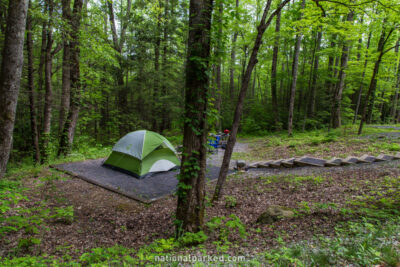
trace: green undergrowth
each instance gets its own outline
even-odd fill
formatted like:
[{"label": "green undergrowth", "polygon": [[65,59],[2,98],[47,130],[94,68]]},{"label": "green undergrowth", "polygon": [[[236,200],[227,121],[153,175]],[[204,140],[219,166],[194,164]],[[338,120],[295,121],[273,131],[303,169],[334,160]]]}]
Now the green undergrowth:
[{"label": "green undergrowth", "polygon": [[[22,171],[23,174],[12,176],[4,179],[0,179],[0,239],[7,244],[14,235],[20,237],[15,241],[16,245],[10,253],[10,256],[15,256],[21,253],[33,253],[42,241],[41,239],[42,233],[49,230],[49,223],[54,222],[59,223],[72,224],[74,220],[74,207],[65,205],[65,200],[59,199],[57,206],[49,207],[46,199],[39,201],[35,201],[29,198],[27,193],[30,189],[23,186],[23,180],[25,176],[37,175],[38,169],[32,169],[28,171]],[[37,187],[46,186],[47,193],[51,193],[55,191],[54,180],[65,179],[58,175],[56,171],[50,171],[47,175],[39,177],[36,183]]]},{"label": "green undergrowth", "polygon": [[[159,262],[169,256],[204,255],[211,253],[207,248],[211,247],[214,254],[225,256],[246,246],[249,233],[261,231],[246,225],[234,214],[209,218],[204,231],[186,234],[179,238],[158,239],[150,244],[133,248],[117,245],[110,247],[99,247],[77,256],[72,247],[68,246],[59,247],[59,256],[39,254],[42,241],[42,233],[49,230],[52,224],[73,224],[76,220],[73,206],[60,198],[55,206],[48,207],[45,199],[39,202],[32,202],[23,183],[28,176],[37,178],[36,186],[46,186],[47,193],[51,194],[55,190],[54,181],[65,179],[62,174],[54,170],[46,170],[46,166],[36,167],[28,163],[13,164],[5,179],[0,180],[0,237],[3,241],[10,235],[19,236],[14,249],[6,257],[0,258],[0,266],[128,266],[145,265],[162,266],[166,264],[178,266],[179,262]],[[312,266],[370,266],[374,265],[395,266],[400,262],[400,178],[387,176],[380,179],[379,184],[368,181],[360,181],[369,184],[369,190],[353,198],[347,200],[345,207],[340,207],[335,203],[311,203],[303,201],[298,203],[296,216],[305,216],[315,212],[336,209],[347,220],[336,225],[334,234],[330,236],[315,235],[310,239],[287,244],[278,233],[275,241],[279,245],[272,249],[246,256],[246,262],[234,262],[235,265]],[[323,149],[324,144],[330,144],[343,141],[350,137],[348,143],[363,144],[369,140],[355,138],[354,128],[344,130],[334,130],[329,134],[321,130],[307,133],[296,133],[294,138],[287,138],[285,132],[278,136],[256,137],[241,137],[243,141],[252,144],[260,142],[273,149],[280,146],[306,146],[310,148]],[[259,178],[267,186],[272,183],[288,183],[293,191],[306,185],[318,188],[331,181],[327,176],[283,176],[277,175]],[[74,149],[71,156],[57,160],[51,159],[51,164],[106,156],[110,148],[98,145],[89,149],[83,145]],[[378,139],[379,144],[370,144],[368,148],[396,152],[399,148],[397,143]],[[225,207],[233,211],[240,199],[233,196],[225,196]],[[391,129],[382,129],[366,128],[365,135],[391,131]],[[241,178],[240,174],[235,174],[232,179]],[[209,264],[198,262],[198,267]],[[215,265],[224,265],[216,259]]]},{"label": "green undergrowth", "polygon": [[[73,206],[64,205],[50,209],[40,202],[28,208],[18,204],[29,200],[25,195],[27,188],[22,188],[21,177],[14,177],[14,180],[4,179],[0,181],[0,232],[2,238],[11,233],[24,232],[14,252],[8,256],[0,259],[0,266],[134,266],[138,265],[159,266],[165,265],[178,266],[180,262],[165,262],[166,258],[188,260],[187,255],[207,256],[209,253],[204,243],[212,244],[218,259],[210,262],[220,267],[227,262],[219,262],[219,256],[227,259],[232,249],[236,249],[246,244],[249,232],[262,232],[247,226],[234,214],[210,218],[204,230],[197,233],[187,233],[179,238],[158,239],[150,244],[137,248],[131,248],[118,245],[110,247],[97,247],[77,257],[71,257],[72,247],[60,247],[61,256],[45,255],[37,255],[34,248],[41,244],[40,233],[50,226],[48,222],[69,224],[74,222]],[[316,203],[300,202],[297,208],[297,216],[305,216],[319,210],[338,209],[347,219],[336,225],[334,236],[315,235],[309,239],[287,244],[278,232],[275,240],[278,245],[273,249],[247,256],[241,261],[232,264],[259,266],[267,265],[280,266],[370,266],[374,265],[395,266],[400,260],[399,244],[400,240],[400,178],[387,176],[365,193],[347,201],[346,206],[339,209],[335,203]],[[285,178],[281,176],[261,177],[265,184],[287,182],[300,185],[306,183],[319,186],[327,179],[319,176],[292,176]],[[61,178],[55,172],[39,179],[43,183],[50,183]],[[230,205],[238,200],[226,195],[225,201]],[[197,262],[198,267],[211,263]]]},{"label": "green undergrowth", "polygon": [[[361,136],[357,135],[358,126],[348,125],[338,129],[324,129],[302,132],[296,132],[289,138],[286,131],[271,133],[260,136],[241,135],[238,142],[249,143],[249,151],[241,152],[233,152],[232,159],[240,159],[250,161],[265,161],[272,158],[301,157],[299,156],[317,154],[319,157],[324,156],[330,159],[332,152],[335,156],[346,157],[350,155],[361,155],[365,153],[376,155],[382,153],[394,153],[400,151],[400,138],[382,135],[385,133],[398,132],[398,130],[390,128],[379,128],[365,127]],[[342,149],[351,146],[351,152],[347,153],[343,153]]]},{"label": "green undergrowth", "polygon": [[400,252],[398,243],[400,242],[400,218],[398,217],[383,221],[377,221],[367,217],[363,217],[361,221],[349,222],[338,225],[335,229],[336,233],[335,237],[315,236],[312,240],[300,242],[296,244],[288,244],[279,239],[280,247],[266,252],[256,260],[276,266],[371,266],[375,265],[384,266],[396,266],[400,261]]}]

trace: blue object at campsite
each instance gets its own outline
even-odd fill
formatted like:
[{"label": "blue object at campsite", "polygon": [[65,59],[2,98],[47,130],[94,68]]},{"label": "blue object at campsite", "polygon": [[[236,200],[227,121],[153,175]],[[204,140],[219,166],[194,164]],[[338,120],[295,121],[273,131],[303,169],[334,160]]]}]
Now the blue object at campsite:
[{"label": "blue object at campsite", "polygon": [[217,135],[213,136],[216,138],[214,139],[209,139],[208,142],[209,140],[209,145],[215,148],[218,148],[220,139],[221,139],[221,136]]}]

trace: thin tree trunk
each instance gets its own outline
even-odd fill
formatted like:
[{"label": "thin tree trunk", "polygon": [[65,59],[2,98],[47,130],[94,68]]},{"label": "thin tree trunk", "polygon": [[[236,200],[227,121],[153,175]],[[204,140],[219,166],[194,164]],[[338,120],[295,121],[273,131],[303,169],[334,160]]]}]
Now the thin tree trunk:
[{"label": "thin tree trunk", "polygon": [[[32,28],[32,17],[28,14],[26,26],[27,36],[27,44],[28,66],[28,87],[30,115],[30,121],[32,141],[32,145],[34,153],[34,157],[33,158],[35,163],[40,163],[40,156],[39,141],[37,124],[36,109],[35,99],[34,86],[34,78],[33,74],[34,70],[33,65],[33,51]],[[31,6],[31,1],[29,0],[29,9]]]},{"label": "thin tree trunk", "polygon": [[268,0],[262,17],[259,25],[257,28],[257,34],[252,51],[244,76],[243,76],[241,88],[239,94],[237,105],[235,110],[231,133],[228,140],[223,159],[218,179],[213,198],[213,201],[218,200],[222,194],[223,187],[225,182],[229,167],[229,165],[236,139],[240,123],[240,118],[242,113],[244,101],[249,83],[252,71],[254,67],[257,63],[257,57],[262,41],[262,37],[265,31],[269,26],[272,20],[277,14],[290,0],[286,0],[280,3],[276,10],[267,18],[268,13],[271,5],[272,0]]},{"label": "thin tree trunk", "polygon": [[255,95],[255,87],[256,83],[257,69],[257,64],[254,69],[253,78],[252,84],[250,97],[253,99],[254,99]]},{"label": "thin tree trunk", "polygon": [[71,62],[71,87],[70,94],[71,92],[70,100],[71,98],[68,116],[61,136],[59,150],[57,155],[67,155],[71,149],[73,143],[75,131],[77,123],[81,102],[81,92],[82,88],[80,77],[80,52],[79,33],[81,21],[83,0],[75,0],[74,3],[73,10],[70,22],[71,32],[70,50],[71,54],[70,60]]},{"label": "thin tree trunk", "polygon": [[279,12],[276,16],[275,37],[274,44],[272,61],[271,76],[271,96],[272,106],[274,118],[275,129],[279,131],[281,130],[281,126],[279,118],[279,108],[277,96],[277,75],[278,55],[279,51],[280,29],[280,25],[281,13]]},{"label": "thin tree trunk", "polygon": [[0,76],[0,162],[0,178],[4,177],[12,145],[13,133],[15,118],[17,104],[23,63],[23,55],[24,35],[26,24],[26,20],[28,5],[28,0],[9,0],[7,24],[5,35]]},{"label": "thin tree trunk", "polygon": [[[162,65],[162,95],[166,97],[168,93],[166,83],[168,70],[167,69],[168,57],[167,59],[168,47],[168,22],[166,21],[169,21],[168,15],[169,9],[169,1],[165,0],[164,17],[165,24],[163,30],[163,44]],[[162,133],[165,129],[169,129],[170,127],[169,115],[167,109],[167,102],[164,100],[162,103],[162,126],[160,130]]]},{"label": "thin tree trunk", "polygon": [[186,79],[185,108],[184,133],[183,143],[184,151],[182,161],[178,187],[178,200],[176,214],[177,227],[176,230],[177,235],[181,235],[184,232],[196,232],[202,229],[204,222],[204,211],[206,158],[207,118],[206,120],[209,78],[207,72],[209,63],[210,51],[210,45],[211,17],[213,4],[213,0],[190,0],[189,28]]},{"label": "thin tree trunk", "polygon": [[[221,116],[222,94],[221,79],[222,57],[223,57],[222,50],[222,38],[223,38],[222,34],[222,30],[223,24],[222,26],[223,8],[223,1],[219,0],[217,0],[218,6],[218,23],[217,44],[217,50],[216,55],[217,59],[216,70],[216,86],[215,109],[216,109],[219,116]],[[221,131],[221,125],[220,118],[217,118],[215,128],[216,126],[216,131]]]},{"label": "thin tree trunk", "polygon": [[[41,43],[40,58],[39,62],[38,71],[38,75],[37,106],[38,121],[39,139],[40,137],[41,131],[43,128],[43,118],[42,114],[43,106],[43,101],[44,95],[43,91],[44,77],[43,79],[44,69],[45,57],[47,41],[47,23],[46,21],[42,23]],[[47,12],[46,3],[45,5],[44,12]]]},{"label": "thin tree trunk", "polygon": [[377,76],[379,72],[380,65],[384,54],[384,50],[385,44],[394,30],[392,27],[386,35],[386,29],[384,28],[383,27],[382,31],[378,44],[378,49],[379,55],[377,61],[375,62],[374,69],[372,75],[370,85],[367,94],[365,98],[365,101],[361,115],[361,119],[359,127],[358,134],[359,135],[361,134],[363,129],[363,125],[367,118],[367,113],[368,109],[372,109],[373,107],[373,97],[370,101],[371,94],[372,96],[375,92],[377,84]]},{"label": "thin tree trunk", "polygon": [[52,91],[52,47],[53,43],[52,32],[52,24],[53,0],[47,0],[48,13],[49,19],[47,27],[47,41],[45,55],[45,99],[43,117],[43,129],[41,139],[41,163],[47,162],[48,158],[48,147],[50,138],[52,111],[53,92]]},{"label": "thin tree trunk", "polygon": [[[379,113],[381,114],[381,122],[385,121],[384,120],[383,107],[384,109],[384,101],[381,101],[379,109]],[[383,99],[385,95],[385,91],[387,90],[384,89],[381,94],[380,99]]]},{"label": "thin tree trunk", "polygon": [[[341,63],[339,74],[339,80],[336,85],[333,99],[332,120],[332,127],[337,128],[341,127],[341,107],[342,95],[345,83],[346,73],[347,66],[349,57],[350,42],[345,40],[342,48]],[[350,11],[347,17],[346,21],[352,22],[354,17],[354,11]]]},{"label": "thin tree trunk", "polygon": [[[300,96],[299,100],[300,98],[299,105],[300,106],[301,103],[304,103],[304,116],[303,120],[302,129],[303,133],[305,131],[307,118],[309,114],[308,114],[309,112],[311,117],[311,113],[309,110],[309,106],[311,106],[312,98],[312,87],[314,71],[314,65],[316,57],[316,52],[318,44],[318,33],[317,31],[317,35],[315,38],[314,46],[312,50],[312,54],[311,58],[309,75],[308,84],[308,94],[306,93],[303,100],[302,101]],[[303,76],[304,74],[304,69],[302,74]],[[300,108],[299,108],[299,112],[300,112]]]},{"label": "thin tree trunk", "polygon": [[365,59],[364,64],[360,85],[358,93],[357,101],[356,105],[355,112],[353,120],[353,125],[356,122],[358,114],[361,101],[362,93],[364,85],[364,79],[368,62],[368,50],[369,48],[372,35],[372,30],[369,34],[367,42]]},{"label": "thin tree trunk", "polygon": [[[230,72],[229,92],[229,95],[232,102],[233,103],[234,98],[235,94],[234,93],[235,89],[234,78],[235,69],[236,55],[236,45],[238,34],[238,33],[236,30],[233,35],[231,53],[231,59],[229,72]],[[236,12],[238,12],[239,2],[239,0],[236,0]]]},{"label": "thin tree trunk", "polygon": [[[103,85],[101,89],[102,100],[100,108],[100,112],[101,116],[99,124],[100,128],[104,130],[105,134],[105,137],[103,134],[103,140],[101,141],[108,140],[109,140],[109,128],[107,124],[108,120],[109,122],[108,110],[109,94],[105,88],[104,84],[106,79],[103,76],[102,81]],[[105,15],[104,18],[104,32],[107,36],[108,32],[108,22],[107,15]],[[108,69],[104,66],[103,65],[103,70],[105,73]]]},{"label": "thin tree trunk", "polygon": [[[62,75],[62,82],[61,103],[59,113],[59,126],[58,130],[60,135],[62,131],[65,123],[65,118],[68,113],[70,98],[70,68],[71,64],[70,59],[70,48],[68,39],[70,35],[69,28],[64,26],[63,33],[63,52]],[[70,5],[70,0],[62,0],[62,17],[65,23],[69,23],[71,14]]]},{"label": "thin tree trunk", "polygon": [[[395,116],[397,112],[398,99],[399,95],[400,79],[400,59],[398,64],[397,71],[397,79],[395,87],[395,93],[393,101],[393,105],[392,107],[391,114],[392,122],[395,123]],[[395,50],[397,56],[399,52],[399,46],[400,40],[398,40],[396,46],[397,44],[396,51]]]},{"label": "thin tree trunk", "polygon": [[[326,86],[326,95],[330,97],[332,93],[331,91],[333,84],[333,80],[336,76],[334,74],[334,70],[335,58],[333,53],[331,52],[328,57],[328,69],[327,67],[329,77],[326,81],[325,88]],[[333,36],[332,34],[332,39],[330,44],[330,48],[333,49],[336,47],[336,34],[334,34]]]},{"label": "thin tree trunk", "polygon": [[[289,110],[288,123],[288,135],[290,138],[293,134],[293,117],[294,109],[295,95],[297,84],[298,68],[298,64],[300,51],[300,47],[302,39],[302,35],[301,33],[297,33],[296,37],[296,41],[294,54],[294,58],[292,68],[292,80],[290,94]],[[302,3],[302,9],[304,9],[305,4],[305,0],[303,0]]]},{"label": "thin tree trunk", "polygon": [[[107,3],[109,14],[109,19],[110,23],[114,49],[117,51],[118,55],[119,68],[116,73],[116,79],[118,87],[118,103],[119,111],[121,118],[126,118],[129,116],[128,99],[128,91],[124,83],[124,77],[123,60],[122,53],[125,42],[126,29],[128,25],[128,19],[130,15],[131,7],[131,0],[127,0],[127,8],[126,12],[125,19],[121,21],[121,26],[120,37],[118,38],[117,32],[117,28],[114,15],[113,2],[112,0],[108,0]],[[129,131],[128,124],[124,123],[120,123],[119,128],[121,136],[122,135]]]},{"label": "thin tree trunk", "polygon": [[[161,24],[161,14],[162,13],[158,14],[157,23],[157,28],[155,32],[156,36],[155,39],[154,56],[155,54],[154,61],[154,78],[153,99],[153,112],[152,119],[153,123],[152,127],[154,131],[158,131],[158,123],[160,114],[159,110],[160,104],[159,106],[160,92],[160,50],[161,42],[160,31],[159,31]],[[159,1],[159,5],[161,6],[161,1]]]},{"label": "thin tree trunk", "polygon": [[[284,80],[285,82],[283,75],[282,76],[280,80],[280,85],[279,90],[281,97],[281,103],[283,107],[286,107],[286,104],[285,99],[286,101],[284,90],[283,91],[284,87]],[[285,62],[283,61],[281,65],[281,72],[282,74],[285,73]]]},{"label": "thin tree trunk", "polygon": [[322,33],[322,29],[320,28],[317,34],[316,47],[314,55],[314,67],[312,76],[311,91],[310,115],[310,118],[313,118],[315,114],[316,98],[317,84],[319,65],[319,53],[321,45]]}]

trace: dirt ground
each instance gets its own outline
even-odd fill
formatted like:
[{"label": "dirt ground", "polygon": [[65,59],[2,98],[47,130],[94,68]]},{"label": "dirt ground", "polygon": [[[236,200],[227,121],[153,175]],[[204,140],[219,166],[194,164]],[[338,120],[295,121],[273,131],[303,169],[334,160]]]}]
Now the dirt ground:
[{"label": "dirt ground", "polygon": [[[225,198],[214,205],[207,205],[206,220],[218,216],[237,215],[245,225],[249,234],[244,242],[235,232],[230,237],[231,241],[240,245],[232,246],[227,253],[255,254],[273,247],[277,245],[276,236],[281,235],[286,242],[309,239],[316,234],[332,235],[336,223],[350,219],[340,214],[337,209],[313,210],[294,218],[279,221],[271,225],[263,225],[256,223],[258,217],[269,205],[278,205],[298,209],[301,203],[334,203],[339,208],[345,206],[348,201],[375,190],[374,185],[387,176],[396,177],[400,175],[399,160],[375,164],[361,164],[351,167],[329,168],[300,168],[278,172],[252,172],[230,175],[223,195],[237,199],[237,205],[231,208],[227,207]],[[29,188],[29,201],[20,202],[28,207],[34,203],[44,203],[49,207],[73,205],[75,217],[73,224],[49,222],[47,230],[41,232],[42,243],[28,254],[44,254],[61,256],[67,253],[75,257],[95,247],[108,247],[118,244],[128,247],[137,248],[159,238],[168,238],[174,235],[174,216],[177,197],[173,196],[148,204],[143,204],[68,175],[63,175],[67,180],[41,182],[34,178],[26,180],[25,186]],[[17,241],[23,233],[9,237],[0,242],[0,255],[6,255],[14,249]],[[211,254],[216,248],[214,244],[216,237],[211,233],[207,233],[210,237],[204,246]],[[312,179],[305,179],[300,183],[294,182],[294,176],[320,176],[317,183]],[[207,187],[207,193],[210,197],[215,186],[211,182]]]}]

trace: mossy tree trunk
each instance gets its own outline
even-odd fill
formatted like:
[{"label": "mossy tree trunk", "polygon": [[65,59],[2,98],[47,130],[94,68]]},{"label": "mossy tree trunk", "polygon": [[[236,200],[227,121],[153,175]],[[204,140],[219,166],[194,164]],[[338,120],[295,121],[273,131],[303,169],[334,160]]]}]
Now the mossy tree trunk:
[{"label": "mossy tree trunk", "polygon": [[[36,106],[34,84],[34,70],[33,63],[34,59],[33,54],[33,46],[32,29],[33,31],[32,24],[32,17],[28,14],[26,25],[27,36],[26,45],[27,49],[28,69],[28,91],[29,97],[30,119],[30,123],[32,135],[31,137],[32,139],[33,154],[34,156],[33,158],[35,163],[40,163],[40,153],[38,132]],[[31,1],[29,1],[29,9],[31,6]]]},{"label": "mossy tree trunk", "polygon": [[28,0],[9,0],[7,24],[5,35],[0,76],[0,162],[0,178],[4,176],[12,145],[13,133],[15,118],[17,104],[23,63],[23,55],[24,35],[26,24],[26,20],[28,5]]},{"label": "mossy tree trunk", "polygon": [[71,59],[70,57],[71,65],[71,88],[70,103],[68,115],[63,131],[61,135],[60,143],[59,148],[58,155],[63,154],[65,155],[68,154],[71,148],[73,141],[76,127],[81,103],[81,92],[82,88],[80,76],[80,64],[79,60],[80,56],[80,50],[79,33],[81,21],[83,0],[75,0],[72,14],[70,23],[71,27],[71,40],[70,45]]},{"label": "mossy tree trunk", "polygon": [[208,74],[210,51],[210,41],[211,19],[213,4],[213,0],[190,0],[189,28],[186,78],[185,107],[184,132],[183,144],[184,148],[178,187],[178,201],[176,213],[177,225],[177,236],[184,232],[196,232],[202,229],[204,222],[205,173],[206,169],[206,145],[207,131],[206,127],[207,123],[207,103],[209,88],[209,78]]}]

